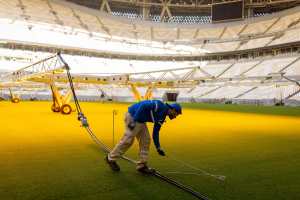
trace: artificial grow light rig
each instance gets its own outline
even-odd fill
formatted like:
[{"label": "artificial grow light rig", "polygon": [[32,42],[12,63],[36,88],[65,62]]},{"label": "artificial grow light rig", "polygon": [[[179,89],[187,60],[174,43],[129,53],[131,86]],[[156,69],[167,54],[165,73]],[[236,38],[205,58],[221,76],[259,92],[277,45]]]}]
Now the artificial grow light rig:
[{"label": "artificial grow light rig", "polygon": [[[65,65],[61,60],[58,53],[41,60],[26,67],[17,70],[4,76],[3,79],[6,84],[13,84],[17,82],[22,83],[29,82],[34,83],[32,82],[39,83],[45,83],[49,85],[51,89],[53,102],[50,109],[54,112],[60,112],[63,114],[70,114],[73,110],[70,104],[71,99],[72,95],[70,90],[64,96],[59,89],[55,84],[54,75],[65,72]],[[14,98],[17,102],[17,98],[14,97],[11,91],[11,98],[13,102]]]}]

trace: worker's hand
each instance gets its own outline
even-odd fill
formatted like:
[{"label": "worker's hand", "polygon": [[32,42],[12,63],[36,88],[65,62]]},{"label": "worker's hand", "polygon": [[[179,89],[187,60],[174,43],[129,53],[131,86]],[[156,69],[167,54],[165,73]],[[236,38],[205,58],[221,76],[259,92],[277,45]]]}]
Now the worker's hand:
[{"label": "worker's hand", "polygon": [[128,127],[131,131],[135,128],[136,124],[133,120],[132,122],[131,122],[127,125]]},{"label": "worker's hand", "polygon": [[160,156],[166,156],[165,152],[161,149],[159,148],[158,147],[157,151]]}]

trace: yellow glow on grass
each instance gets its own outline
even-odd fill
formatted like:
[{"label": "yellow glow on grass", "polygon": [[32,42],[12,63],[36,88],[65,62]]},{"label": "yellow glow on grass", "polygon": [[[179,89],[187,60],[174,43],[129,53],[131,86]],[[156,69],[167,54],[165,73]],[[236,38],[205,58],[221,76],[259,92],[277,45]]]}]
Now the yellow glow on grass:
[{"label": "yellow glow on grass", "polygon": [[[80,123],[76,119],[76,112],[69,115],[63,115],[51,112],[50,108],[51,102],[22,102],[19,104],[13,104],[9,102],[1,102],[0,106],[1,122],[1,149],[14,146],[21,148],[27,146],[57,145],[77,143],[90,143],[89,139],[82,128],[79,127]],[[171,121],[167,117],[167,121],[161,131],[161,137],[165,139],[164,143],[172,143],[172,140],[177,140],[190,138],[195,140],[208,139],[213,139],[216,137],[227,137],[234,136],[238,134],[249,134],[253,133],[268,134],[300,134],[300,122],[299,118],[283,116],[277,116],[250,114],[216,111],[188,109],[184,109],[183,114],[176,119]],[[90,125],[96,134],[102,138],[108,145],[112,145],[112,111],[116,109],[118,113],[115,117],[115,136],[117,141],[123,134],[124,128],[123,120],[124,114],[127,110],[128,105],[122,104],[82,103],[82,107],[85,114],[88,118]],[[149,124],[150,133],[153,125]]]}]

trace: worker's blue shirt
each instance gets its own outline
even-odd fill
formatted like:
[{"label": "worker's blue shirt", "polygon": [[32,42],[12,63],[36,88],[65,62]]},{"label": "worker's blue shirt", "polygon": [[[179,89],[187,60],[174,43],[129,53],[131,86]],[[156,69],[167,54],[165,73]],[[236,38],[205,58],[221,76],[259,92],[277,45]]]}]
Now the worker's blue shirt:
[{"label": "worker's blue shirt", "polygon": [[159,100],[147,100],[134,104],[128,108],[128,111],[135,121],[141,123],[149,122],[153,122],[154,124],[153,132],[152,137],[156,148],[160,148],[159,135],[159,133],[161,126],[164,122],[167,115],[167,112],[169,108],[166,104]]}]

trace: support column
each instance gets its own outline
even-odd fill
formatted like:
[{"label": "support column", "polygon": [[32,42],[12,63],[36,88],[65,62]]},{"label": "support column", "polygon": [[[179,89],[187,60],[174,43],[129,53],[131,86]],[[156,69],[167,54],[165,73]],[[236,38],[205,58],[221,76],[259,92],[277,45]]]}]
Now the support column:
[{"label": "support column", "polygon": [[142,8],[142,15],[144,20],[149,20],[150,18],[150,5],[146,4],[149,3],[149,0],[144,0],[144,2],[143,0],[144,4]]}]

